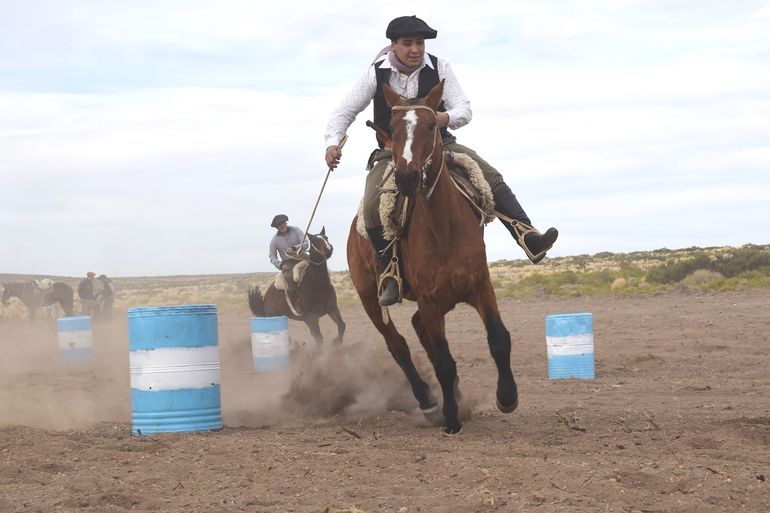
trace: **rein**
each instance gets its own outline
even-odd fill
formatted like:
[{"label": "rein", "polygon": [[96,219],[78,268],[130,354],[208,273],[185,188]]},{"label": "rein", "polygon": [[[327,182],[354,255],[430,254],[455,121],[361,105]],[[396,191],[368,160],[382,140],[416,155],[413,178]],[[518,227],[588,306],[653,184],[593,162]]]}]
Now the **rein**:
[{"label": "rein", "polygon": [[[437,114],[435,110],[425,105],[400,105],[392,107],[391,111],[407,111],[420,109],[429,111],[433,115],[436,120],[434,127],[434,132],[433,136],[434,144],[431,152],[421,167],[420,183],[423,190],[426,188],[425,183],[427,179],[427,171],[432,162],[433,156],[437,146],[442,149],[442,144],[436,144],[437,133],[439,129],[438,127]],[[440,150],[441,158],[441,165],[432,184],[425,194],[426,199],[429,199],[433,193],[444,167],[444,152]]]},{"label": "rein", "polygon": [[317,266],[324,263],[329,259],[324,254],[315,244],[310,238],[311,237],[306,236],[310,244],[322,258],[319,262],[314,262],[310,254],[306,257],[299,253],[291,254],[287,254],[287,257],[300,261],[304,261]]}]

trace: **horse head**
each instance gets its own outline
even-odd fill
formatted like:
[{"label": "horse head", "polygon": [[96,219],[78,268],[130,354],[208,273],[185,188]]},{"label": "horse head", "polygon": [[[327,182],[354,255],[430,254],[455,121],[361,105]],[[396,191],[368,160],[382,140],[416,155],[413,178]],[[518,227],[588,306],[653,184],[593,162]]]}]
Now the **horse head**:
[{"label": "horse head", "polygon": [[442,79],[424,98],[411,100],[404,99],[385,83],[383,87],[386,102],[391,108],[390,130],[392,135],[392,149],[396,183],[400,192],[408,197],[413,197],[422,188],[429,188],[427,195],[431,191],[443,166],[443,159],[440,130],[436,112],[442,100],[444,82]]},{"label": "horse head", "polygon": [[333,246],[329,242],[325,232],[325,227],[323,227],[320,233],[316,235],[310,234],[308,232],[308,238],[310,243],[309,252],[311,261],[315,263],[320,263],[330,258],[333,252]]}]

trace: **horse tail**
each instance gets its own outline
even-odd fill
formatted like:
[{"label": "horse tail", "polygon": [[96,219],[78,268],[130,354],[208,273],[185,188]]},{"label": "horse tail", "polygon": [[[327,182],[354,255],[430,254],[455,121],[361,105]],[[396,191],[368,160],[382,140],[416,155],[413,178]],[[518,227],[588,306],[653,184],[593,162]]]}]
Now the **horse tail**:
[{"label": "horse tail", "polygon": [[254,286],[249,288],[247,293],[249,304],[250,309],[254,316],[259,317],[266,317],[265,310],[264,299],[260,290],[258,286]]}]

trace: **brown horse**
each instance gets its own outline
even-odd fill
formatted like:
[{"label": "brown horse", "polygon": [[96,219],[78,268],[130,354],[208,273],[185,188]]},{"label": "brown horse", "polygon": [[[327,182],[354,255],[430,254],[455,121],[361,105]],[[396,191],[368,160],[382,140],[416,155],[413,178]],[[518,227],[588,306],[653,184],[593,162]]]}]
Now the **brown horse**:
[{"label": "brown horse", "polygon": [[36,315],[36,308],[41,307],[49,306],[58,302],[64,310],[66,316],[73,316],[73,291],[72,287],[62,282],[56,282],[50,287],[46,289],[39,289],[32,280],[27,282],[14,282],[3,284],[2,304],[5,306],[12,297],[19,298],[26,307],[27,307],[30,321],[34,322]]},{"label": "brown horse", "polygon": [[417,302],[417,310],[412,319],[412,325],[434,368],[443,396],[443,420],[430,388],[417,372],[405,340],[388,316],[386,307],[379,307],[377,293],[377,277],[372,244],[358,233],[355,218],[349,233],[347,252],[351,278],[370,319],[384,337],[390,352],[405,374],[422,411],[430,421],[443,422],[443,433],[450,435],[459,434],[463,428],[458,417],[457,369],[445,335],[445,315],[463,301],[477,310],[486,328],[488,345],[497,368],[497,407],[504,413],[511,413],[518,405],[518,391],[510,365],[511,336],[501,320],[488,269],[482,230],[471,208],[452,183],[444,160],[436,110],[442,100],[443,80],[422,99],[406,101],[385,84],[385,98],[392,110],[391,127],[395,178],[399,192],[409,198],[412,207],[407,230],[399,241],[400,261],[407,284],[405,297]]},{"label": "brown horse", "polygon": [[342,344],[345,326],[338,307],[336,293],[330,279],[327,263],[333,252],[333,246],[330,244],[323,228],[319,235],[308,234],[309,243],[309,253],[305,259],[308,263],[307,268],[298,288],[298,302],[302,315],[296,315],[287,302],[285,291],[277,289],[274,283],[270,285],[263,296],[258,287],[250,288],[248,292],[249,307],[255,317],[282,316],[305,322],[316,342],[320,345],[324,341],[318,320],[326,314],[337,324],[338,334],[333,342]]}]

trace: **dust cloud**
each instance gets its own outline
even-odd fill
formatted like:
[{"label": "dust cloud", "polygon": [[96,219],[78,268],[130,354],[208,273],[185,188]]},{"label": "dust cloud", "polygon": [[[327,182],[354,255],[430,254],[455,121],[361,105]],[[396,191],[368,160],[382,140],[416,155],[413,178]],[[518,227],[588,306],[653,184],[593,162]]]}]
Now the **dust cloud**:
[{"label": "dust cloud", "polygon": [[[220,351],[223,372],[222,383],[223,419],[226,425],[255,427],[313,421],[323,422],[341,418],[358,418],[388,411],[413,412],[417,407],[417,403],[401,370],[395,363],[382,340],[365,340],[351,333],[342,345],[327,343],[318,347],[312,339],[302,341],[306,329],[303,323],[292,323],[289,329],[300,336],[300,342],[294,341],[289,365],[281,370],[257,374],[252,370],[250,356],[250,338],[241,336],[239,340],[225,339]],[[433,370],[426,366],[424,359],[414,358],[425,379],[433,377]]]},{"label": "dust cloud", "polygon": [[130,396],[126,331],[124,323],[97,325],[92,329],[93,343],[91,361],[87,363],[66,363],[61,361],[58,350],[56,329],[52,320],[40,321],[33,325],[23,319],[2,319],[0,326],[0,425],[23,425],[54,430],[81,429],[99,422],[122,422],[130,418]]},{"label": "dust cloud", "polygon": [[[373,337],[374,327],[351,328],[342,346],[327,343],[318,348],[303,323],[290,323],[290,334],[295,342],[288,367],[269,373],[256,373],[253,368],[248,317],[240,315],[223,315],[219,320],[222,418],[224,427],[259,427],[314,422],[330,422],[348,418],[357,419],[390,411],[415,412],[417,405],[407,381],[379,336]],[[56,328],[51,320],[32,325],[21,319],[0,318],[0,426],[21,425],[53,430],[84,429],[102,422],[130,424],[131,416],[127,320],[117,311],[111,323],[94,323],[91,362],[75,364],[61,362],[58,351]],[[435,381],[434,374],[421,347],[413,348],[413,357],[420,372],[440,401],[440,390]],[[478,400],[465,396],[460,404],[462,416],[468,418]]]}]

